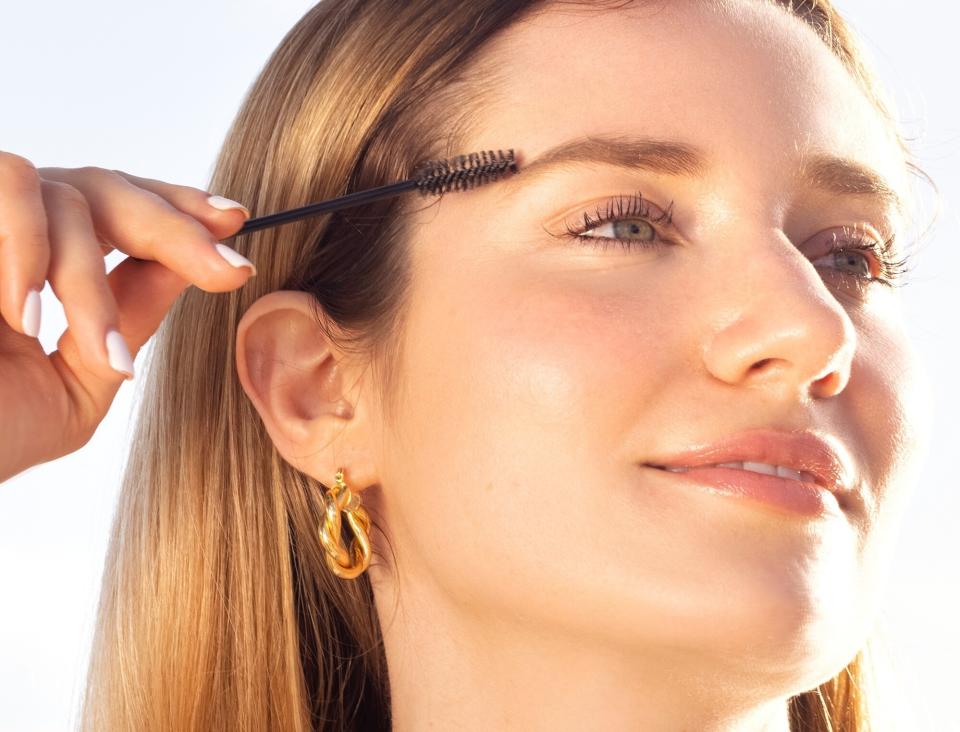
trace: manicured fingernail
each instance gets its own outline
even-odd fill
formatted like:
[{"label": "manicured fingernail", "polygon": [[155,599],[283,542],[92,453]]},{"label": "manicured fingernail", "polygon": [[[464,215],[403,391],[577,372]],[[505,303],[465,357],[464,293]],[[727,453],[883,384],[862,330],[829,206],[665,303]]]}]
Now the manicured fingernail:
[{"label": "manicured fingernail", "polygon": [[220,243],[215,244],[216,249],[223,258],[234,267],[249,267],[254,275],[258,274],[256,268],[252,262],[238,252],[227,246]]},{"label": "manicured fingernail", "polygon": [[133,362],[123,336],[116,329],[112,329],[107,332],[106,339],[106,345],[110,366],[114,369],[125,374],[129,380],[133,378],[134,374],[134,367]]},{"label": "manicured fingernail", "polygon": [[39,333],[41,313],[41,300],[39,291],[35,289],[30,289],[25,299],[22,320],[22,327],[25,333],[30,336],[36,338]]},{"label": "manicured fingernail", "polygon": [[237,202],[219,195],[213,195],[207,198],[208,204],[215,208],[222,210],[240,209],[244,211],[249,218],[251,212],[243,205]]}]

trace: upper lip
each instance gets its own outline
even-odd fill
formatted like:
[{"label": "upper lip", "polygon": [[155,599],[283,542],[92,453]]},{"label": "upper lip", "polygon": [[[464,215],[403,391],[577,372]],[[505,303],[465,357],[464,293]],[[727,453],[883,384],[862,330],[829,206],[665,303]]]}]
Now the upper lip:
[{"label": "upper lip", "polygon": [[768,463],[815,475],[816,483],[839,496],[852,492],[856,473],[853,459],[842,441],[832,435],[805,430],[788,431],[763,428],[745,431],[709,444],[697,446],[683,452],[650,460],[646,464],[655,467],[693,467],[719,463],[745,461]]}]

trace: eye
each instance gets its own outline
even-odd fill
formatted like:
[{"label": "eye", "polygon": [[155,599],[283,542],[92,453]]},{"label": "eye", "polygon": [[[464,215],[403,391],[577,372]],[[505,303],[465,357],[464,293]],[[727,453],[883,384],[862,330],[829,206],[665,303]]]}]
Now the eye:
[{"label": "eye", "polygon": [[819,253],[826,249],[826,254],[811,261],[816,267],[820,261],[837,268],[839,274],[845,274],[864,284],[877,283],[889,287],[896,287],[911,269],[909,257],[899,260],[894,257],[895,235],[886,240],[869,233],[855,225],[822,232],[814,236],[812,250]]},{"label": "eye", "polygon": [[[823,231],[815,235],[811,249],[820,256],[812,262],[816,266],[825,262],[828,267],[834,268],[839,276],[844,276],[857,285],[881,284],[887,287],[898,287],[912,268],[910,258],[895,259],[895,235],[886,240],[867,231],[859,225],[850,225]],[[624,250],[652,249],[672,242],[662,236],[662,232],[673,228],[672,219],[673,202],[664,210],[653,205],[638,192],[628,196],[620,196],[607,202],[605,209],[597,208],[595,218],[584,212],[582,226],[566,226],[567,237],[602,250],[618,247]]]},{"label": "eye", "polygon": [[[639,218],[631,219],[617,219],[604,222],[585,230],[578,235],[585,239],[590,238],[614,239],[626,244],[642,244],[655,241],[657,232],[653,225],[647,220]],[[588,236],[587,232],[591,230],[596,232]],[[606,229],[607,234],[599,233]]]},{"label": "eye", "polygon": [[587,213],[583,213],[583,225],[576,227],[566,226],[568,237],[581,241],[588,245],[603,249],[613,246],[619,246],[624,249],[646,248],[658,246],[662,243],[659,239],[659,230],[672,228],[672,202],[665,211],[650,203],[639,192],[633,195],[618,197],[607,202],[605,211],[598,207],[594,219]]}]

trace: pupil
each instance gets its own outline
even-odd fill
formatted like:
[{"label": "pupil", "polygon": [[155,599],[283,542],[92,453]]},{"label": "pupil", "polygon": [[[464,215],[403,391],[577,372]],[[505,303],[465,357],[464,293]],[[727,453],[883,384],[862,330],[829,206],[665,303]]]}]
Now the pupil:
[{"label": "pupil", "polygon": [[846,254],[842,253],[837,253],[836,257],[838,264],[844,264],[851,265],[855,267],[859,266],[860,271],[865,275],[870,275],[871,273],[869,263],[865,256],[850,253]]},{"label": "pupil", "polygon": [[618,238],[626,238],[626,235],[641,235],[643,239],[651,239],[652,227],[644,222],[637,223],[633,222],[618,221],[614,223],[615,236]]}]

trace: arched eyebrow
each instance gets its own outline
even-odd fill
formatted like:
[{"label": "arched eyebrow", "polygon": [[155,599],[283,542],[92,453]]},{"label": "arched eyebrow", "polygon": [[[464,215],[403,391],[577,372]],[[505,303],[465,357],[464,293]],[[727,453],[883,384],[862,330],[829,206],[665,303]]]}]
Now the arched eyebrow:
[{"label": "arched eyebrow", "polygon": [[798,176],[801,181],[814,188],[839,195],[857,195],[874,197],[885,207],[893,207],[900,215],[904,214],[904,201],[894,188],[882,175],[872,168],[858,161],[824,152],[812,151],[803,156]]},{"label": "arched eyebrow", "polygon": [[[617,135],[594,135],[567,140],[549,149],[532,161],[520,163],[518,173],[496,187],[515,190],[536,183],[542,175],[553,170],[584,165],[607,165],[632,171],[638,170],[679,177],[696,178],[705,176],[711,168],[709,157],[703,149],[682,141],[657,138]],[[902,214],[904,204],[902,199],[882,175],[863,163],[811,148],[801,156],[797,178],[799,183],[829,193],[840,195],[872,196],[886,208],[892,207]]]},{"label": "arched eyebrow", "polygon": [[701,177],[709,171],[708,155],[700,148],[680,141],[643,137],[602,135],[570,139],[552,147],[532,161],[519,163],[519,174],[511,177],[510,182],[516,181],[517,185],[526,185],[550,170],[573,165],[602,164],[633,170],[640,170],[669,175],[688,177]]}]

